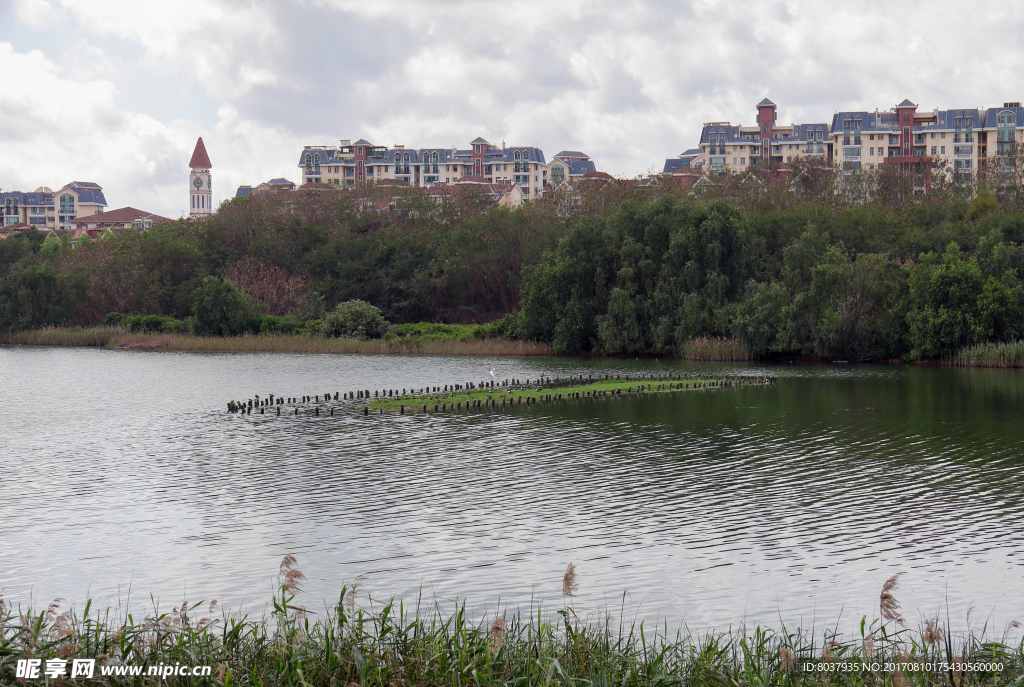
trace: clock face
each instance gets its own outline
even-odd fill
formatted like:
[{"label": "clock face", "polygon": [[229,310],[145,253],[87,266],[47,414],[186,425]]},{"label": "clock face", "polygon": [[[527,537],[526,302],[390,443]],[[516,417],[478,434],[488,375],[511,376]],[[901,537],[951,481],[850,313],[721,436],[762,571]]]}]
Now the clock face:
[{"label": "clock face", "polygon": [[203,181],[201,177],[198,176],[194,178],[193,185],[194,185],[196,189],[200,189],[203,185]]}]

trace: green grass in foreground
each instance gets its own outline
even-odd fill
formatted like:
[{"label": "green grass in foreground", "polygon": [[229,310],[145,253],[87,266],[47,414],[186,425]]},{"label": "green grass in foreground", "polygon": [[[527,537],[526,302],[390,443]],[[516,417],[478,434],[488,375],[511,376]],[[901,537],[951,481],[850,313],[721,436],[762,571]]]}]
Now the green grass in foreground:
[{"label": "green grass in foreground", "polygon": [[403,408],[414,410],[427,406],[429,410],[459,410],[465,408],[496,407],[507,405],[521,405],[552,401],[572,400],[633,394],[660,394],[688,390],[763,383],[763,378],[746,377],[714,380],[686,378],[645,377],[639,378],[618,378],[583,382],[574,384],[558,380],[528,384],[519,380],[509,380],[491,387],[481,385],[470,389],[463,385],[435,388],[429,393],[410,393],[397,396],[376,398],[367,404],[370,411],[397,411]]},{"label": "green grass in foreground", "polygon": [[[98,678],[96,684],[128,685],[349,687],[539,685],[590,687],[669,685],[701,687],[818,687],[1020,685],[1024,679],[1024,647],[970,632],[955,639],[935,620],[928,620],[919,631],[904,629],[893,594],[897,577],[883,585],[879,603],[882,620],[862,621],[858,636],[766,629],[669,633],[667,627],[624,626],[609,619],[591,624],[580,619],[574,610],[575,568],[571,564],[563,577],[563,604],[552,613],[538,608],[526,615],[497,615],[476,621],[468,617],[464,604],[447,613],[438,606],[409,608],[392,600],[381,603],[360,595],[357,586],[343,587],[337,604],[317,614],[296,602],[303,576],[292,557],[287,555],[281,565],[280,585],[270,618],[218,617],[216,602],[192,604],[140,618],[95,611],[88,603],[82,612],[62,609],[56,601],[43,611],[0,608],[0,685],[45,685],[43,680],[18,680],[15,675],[17,659],[66,660],[89,658],[97,660],[96,675],[115,666],[143,666],[143,675]],[[208,677],[146,677],[150,666],[210,666]],[[921,664],[943,663],[976,669],[919,669]],[[58,679],[45,684],[90,684],[94,681]]]}]

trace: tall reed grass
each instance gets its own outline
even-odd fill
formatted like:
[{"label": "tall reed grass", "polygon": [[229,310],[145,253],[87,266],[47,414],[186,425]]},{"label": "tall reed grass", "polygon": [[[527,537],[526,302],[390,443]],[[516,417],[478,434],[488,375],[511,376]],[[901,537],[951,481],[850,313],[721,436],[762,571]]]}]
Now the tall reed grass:
[{"label": "tall reed grass", "polygon": [[700,337],[689,340],[683,347],[683,358],[689,360],[711,362],[742,362],[750,360],[749,349],[740,341],[733,337]]},{"label": "tall reed grass", "polygon": [[83,328],[77,327],[67,328],[49,327],[0,335],[0,343],[28,345],[77,346],[107,346],[125,333],[122,328],[101,326],[93,328]]},{"label": "tall reed grass", "polygon": [[276,352],[354,354],[404,354],[446,356],[550,356],[553,352],[548,344],[501,339],[435,340],[406,337],[389,340],[363,340],[279,334],[244,335],[235,337],[205,337],[183,334],[127,332],[120,328],[102,327],[87,329],[53,327],[9,334],[2,343],[30,345],[77,346],[110,346],[140,350],[202,351],[219,352]]},{"label": "tall reed grass", "polygon": [[952,361],[955,365],[962,366],[1003,368],[1017,368],[1024,367],[1024,340],[1006,343],[990,343],[980,344],[964,348],[957,352]]},{"label": "tall reed grass", "polygon": [[[886,583],[879,600],[881,619],[862,622],[859,635],[763,629],[670,634],[667,626],[619,625],[608,618],[594,623],[580,619],[572,605],[579,591],[575,566],[570,565],[563,578],[563,604],[550,614],[541,609],[471,620],[463,603],[445,613],[437,602],[427,607],[421,599],[411,606],[392,600],[377,602],[354,586],[342,587],[337,603],[317,614],[297,601],[304,578],[292,556],[284,557],[271,616],[260,620],[218,614],[217,602],[188,604],[138,619],[128,613],[98,612],[89,604],[80,612],[56,602],[41,611],[0,606],[0,685],[27,684],[16,677],[17,659],[32,658],[43,660],[97,659],[97,672],[108,666],[210,666],[210,677],[108,677],[106,684],[125,685],[313,686],[554,685],[588,687],[623,685],[679,685],[701,687],[935,686],[1020,685],[1024,679],[1024,652],[1004,637],[993,639],[971,633],[954,640],[937,619],[928,619],[919,631],[905,630],[894,595],[896,577]],[[919,669],[919,663],[951,663],[950,669]]]}]

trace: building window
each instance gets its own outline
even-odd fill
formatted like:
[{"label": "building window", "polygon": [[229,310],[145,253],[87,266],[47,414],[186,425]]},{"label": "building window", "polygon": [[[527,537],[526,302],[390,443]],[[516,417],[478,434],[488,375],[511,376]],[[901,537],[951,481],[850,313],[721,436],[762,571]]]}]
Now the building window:
[{"label": "building window", "polygon": [[556,186],[560,185],[564,181],[565,175],[565,171],[563,165],[554,165],[551,170],[551,180],[553,185]]},{"label": "building window", "polygon": [[740,160],[740,164],[741,166],[745,166],[746,164],[746,159],[745,157],[741,157]]},{"label": "building window", "polygon": [[60,209],[60,214],[74,214],[74,196],[71,194],[62,194],[59,199]]},{"label": "building window", "polygon": [[852,145],[857,146],[861,145],[861,126],[862,120],[858,119],[848,119],[844,121],[844,140],[843,145],[846,146]]},{"label": "building window", "polygon": [[869,154],[872,156],[874,156],[875,152],[874,153],[875,149],[872,147],[870,148],[869,149]]},{"label": "building window", "polygon": [[969,143],[973,142],[973,117],[954,117],[954,143]]},{"label": "building window", "polygon": [[997,155],[1004,156],[1011,154],[1015,143],[1016,113],[1009,111],[1002,111],[997,116]]},{"label": "building window", "polygon": [[945,155],[946,153],[946,148],[945,146],[941,146],[941,154]]},{"label": "building window", "polygon": [[727,134],[723,132],[709,133],[709,155],[725,155],[725,143]]},{"label": "building window", "polygon": [[931,155],[936,155],[937,150],[936,146],[931,146],[930,151],[931,151]]}]

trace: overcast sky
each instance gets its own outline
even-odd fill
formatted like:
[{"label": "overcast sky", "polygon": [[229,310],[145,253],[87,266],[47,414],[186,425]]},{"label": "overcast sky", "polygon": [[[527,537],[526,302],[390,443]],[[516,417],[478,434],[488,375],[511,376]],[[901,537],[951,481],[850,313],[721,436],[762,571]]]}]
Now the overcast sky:
[{"label": "overcast sky", "polygon": [[779,122],[829,122],[837,109],[887,109],[908,97],[923,109],[992,106],[1024,98],[1024,5],[1017,0],[994,0],[981,4],[954,2],[790,0],[279,0],[0,0],[0,189],[30,191],[40,186],[59,187],[74,179],[102,184],[110,209],[129,205],[174,218],[188,211],[187,164],[198,135],[203,137],[212,160],[215,202],[233,195],[236,187],[278,177],[301,180],[296,164],[303,144],[337,144],[341,137],[417,147],[465,145],[479,135],[496,144],[541,146],[548,158],[561,149],[585,150],[603,171],[628,177],[661,169],[663,162],[697,143],[703,121],[754,122],[756,102],[767,96],[779,105]]}]

